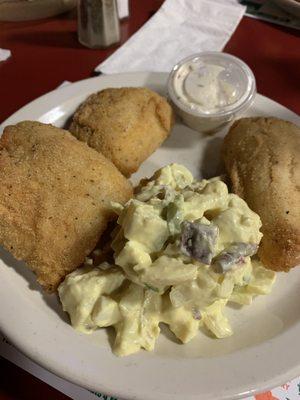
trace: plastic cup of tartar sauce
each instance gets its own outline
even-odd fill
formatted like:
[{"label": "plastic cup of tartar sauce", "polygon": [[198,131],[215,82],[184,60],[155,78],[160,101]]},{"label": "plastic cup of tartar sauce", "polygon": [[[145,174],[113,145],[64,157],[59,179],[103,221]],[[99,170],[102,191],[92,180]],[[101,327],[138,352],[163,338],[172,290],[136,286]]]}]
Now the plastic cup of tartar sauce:
[{"label": "plastic cup of tartar sauce", "polygon": [[168,91],[170,99],[177,113],[182,119],[186,125],[195,130],[202,132],[213,132],[220,129],[229,123],[246,110],[253,103],[256,93],[256,84],[254,75],[250,68],[241,60],[231,55],[220,52],[202,52],[186,58],[181,61],[174,66],[169,76],[168,83]]}]

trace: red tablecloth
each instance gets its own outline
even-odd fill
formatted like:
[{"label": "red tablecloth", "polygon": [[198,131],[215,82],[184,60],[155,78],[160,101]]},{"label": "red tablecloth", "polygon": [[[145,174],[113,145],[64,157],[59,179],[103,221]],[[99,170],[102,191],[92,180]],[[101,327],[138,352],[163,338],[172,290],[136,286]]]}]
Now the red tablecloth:
[{"label": "red tablecloth", "polygon": [[[74,14],[70,13],[53,18],[31,22],[7,23],[0,23],[0,47],[12,50],[12,58],[0,64],[0,122],[24,105],[39,96],[54,89],[64,80],[77,81],[94,75],[93,71],[96,65],[113,53],[116,47],[105,50],[92,50],[85,48],[78,43],[76,35],[76,21]],[[300,114],[300,48],[299,31],[289,29],[252,19],[245,16],[224,50],[241,58],[252,68],[257,80],[258,92],[269,97]],[[68,398],[3,359],[0,365],[1,369],[0,400],[28,399],[32,400],[45,398],[55,400]],[[149,19],[162,3],[162,0],[130,0],[130,17],[121,23],[122,43],[128,39],[135,31]]]}]

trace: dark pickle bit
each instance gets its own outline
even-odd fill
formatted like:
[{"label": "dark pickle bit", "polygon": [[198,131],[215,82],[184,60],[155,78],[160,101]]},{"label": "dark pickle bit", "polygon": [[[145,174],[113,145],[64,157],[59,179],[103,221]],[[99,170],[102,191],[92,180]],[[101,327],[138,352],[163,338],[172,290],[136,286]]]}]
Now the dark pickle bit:
[{"label": "dark pickle bit", "polygon": [[212,260],[216,243],[218,232],[217,226],[211,225],[202,224],[198,222],[194,222],[184,221],[181,226],[181,239],[180,248],[182,253],[204,264],[210,265]]},{"label": "dark pickle bit", "polygon": [[192,315],[195,320],[201,320],[201,313],[199,309],[194,307],[192,309]]},{"label": "dark pickle bit", "polygon": [[158,293],[159,291],[159,289],[147,283],[144,283],[145,287],[148,289]]},{"label": "dark pickle bit", "polygon": [[257,252],[258,248],[258,244],[238,242],[233,244],[229,247],[221,252],[214,260],[212,265],[215,272],[219,273],[223,273],[228,271],[235,265],[244,263],[244,258],[248,256],[253,256]]}]

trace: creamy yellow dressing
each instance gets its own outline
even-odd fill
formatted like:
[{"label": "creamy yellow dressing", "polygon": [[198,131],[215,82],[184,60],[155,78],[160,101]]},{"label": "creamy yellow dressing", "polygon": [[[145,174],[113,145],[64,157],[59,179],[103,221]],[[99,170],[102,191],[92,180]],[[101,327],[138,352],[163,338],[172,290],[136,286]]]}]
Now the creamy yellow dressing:
[{"label": "creamy yellow dressing", "polygon": [[172,164],[161,169],[147,182],[140,187],[134,199],[130,200],[124,207],[117,204],[111,205],[119,216],[113,235],[112,247],[114,251],[115,265],[86,266],[71,273],[59,287],[59,294],[64,310],[69,313],[73,327],[81,332],[89,333],[100,327],[115,326],[116,338],[112,351],[119,356],[129,355],[138,351],[142,348],[151,351],[160,332],[159,323],[164,322],[183,343],[190,341],[199,331],[200,326],[205,326],[219,339],[233,334],[224,310],[228,301],[246,305],[251,303],[254,296],[269,293],[276,277],[274,272],[265,269],[259,261],[250,257],[255,254],[262,235],[260,231],[261,223],[259,216],[253,212],[241,198],[228,192],[226,184],[217,177],[210,180],[195,181],[191,173],[182,165]]}]

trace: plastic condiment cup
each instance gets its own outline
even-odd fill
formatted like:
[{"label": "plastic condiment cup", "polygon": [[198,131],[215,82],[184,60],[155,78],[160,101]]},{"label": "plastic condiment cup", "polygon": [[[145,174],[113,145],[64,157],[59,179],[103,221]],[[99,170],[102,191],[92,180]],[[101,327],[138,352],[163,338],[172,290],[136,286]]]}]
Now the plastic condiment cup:
[{"label": "plastic condiment cup", "polygon": [[[249,108],[253,102],[256,94],[256,84],[254,75],[250,68],[240,59],[226,53],[218,52],[202,52],[188,57],[177,63],[173,68],[169,76],[168,83],[168,91],[170,99],[176,112],[182,119],[186,125],[195,130],[208,133],[217,131],[225,126],[235,119]],[[211,112],[209,110],[201,111],[192,103],[191,104],[177,94],[175,82],[179,79],[180,73],[187,65],[191,65],[192,62],[208,68],[212,65],[218,66],[223,68],[222,74],[223,80],[234,88],[235,94],[234,101],[230,104],[226,104]]]}]

